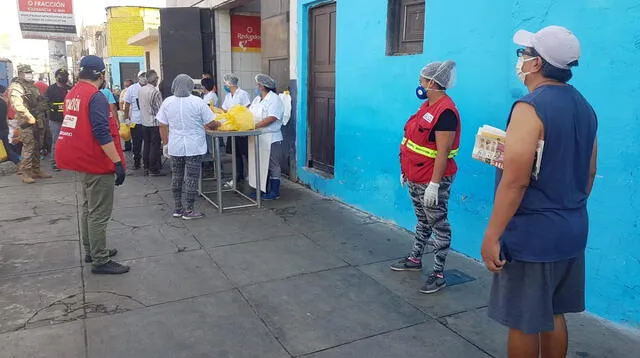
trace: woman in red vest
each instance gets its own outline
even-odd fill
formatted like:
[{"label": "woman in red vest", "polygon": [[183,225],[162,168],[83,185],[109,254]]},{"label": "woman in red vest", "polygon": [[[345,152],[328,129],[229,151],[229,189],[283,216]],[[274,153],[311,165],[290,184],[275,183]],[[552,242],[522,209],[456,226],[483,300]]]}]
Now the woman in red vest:
[{"label": "woman in red vest", "polygon": [[105,80],[105,65],[101,58],[94,56],[85,56],[80,63],[79,82],[69,91],[65,99],[63,121],[56,146],[55,161],[59,168],[78,172],[82,188],[82,201],[81,233],[85,254],[85,262],[93,264],[92,273],[99,274],[122,274],[129,271],[129,267],[113,261],[109,258],[116,254],[118,250],[106,248],[106,229],[111,217],[114,198],[114,187],[123,184],[125,177],[124,158],[120,141],[117,122],[110,110],[106,97],[98,89]]},{"label": "woman in red vest", "polygon": [[[434,247],[434,268],[420,292],[425,293],[434,293],[447,286],[444,274],[445,263],[451,241],[451,230],[448,220],[448,202],[452,183],[458,167],[453,159],[458,152],[461,126],[459,114],[453,100],[444,92],[455,83],[455,61],[431,62],[420,71],[420,85],[416,90],[417,97],[425,101],[415,114],[411,116],[405,126],[400,155],[401,169],[401,182],[403,186],[408,182],[410,193],[418,220],[413,248],[409,256],[390,266],[393,271],[421,271],[423,253],[428,243]],[[435,238],[430,240],[433,233]]]}]

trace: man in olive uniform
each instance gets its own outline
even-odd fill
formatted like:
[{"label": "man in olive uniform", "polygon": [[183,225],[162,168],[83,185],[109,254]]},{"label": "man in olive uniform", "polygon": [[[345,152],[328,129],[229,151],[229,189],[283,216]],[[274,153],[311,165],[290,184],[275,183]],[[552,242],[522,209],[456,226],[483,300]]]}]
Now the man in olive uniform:
[{"label": "man in olive uniform", "polygon": [[40,169],[40,131],[44,131],[44,120],[48,108],[48,104],[45,98],[41,96],[38,88],[34,85],[33,76],[33,71],[29,65],[17,65],[18,76],[12,80],[9,89],[9,95],[11,103],[16,112],[16,119],[21,129],[20,139],[23,145],[22,150],[22,182],[29,184],[35,183],[35,179],[44,178],[51,178],[51,175],[44,172]]}]

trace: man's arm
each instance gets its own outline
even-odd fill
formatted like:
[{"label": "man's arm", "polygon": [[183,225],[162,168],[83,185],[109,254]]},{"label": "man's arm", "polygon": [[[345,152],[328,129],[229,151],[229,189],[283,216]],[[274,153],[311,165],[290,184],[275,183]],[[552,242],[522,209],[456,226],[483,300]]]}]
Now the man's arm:
[{"label": "man's arm", "polygon": [[121,159],[117,151],[110,132],[108,117],[110,108],[108,104],[107,99],[100,91],[91,97],[89,105],[90,117],[90,121],[92,128],[93,135],[100,144],[106,155],[115,163],[121,162]]},{"label": "man's arm", "polygon": [[587,190],[587,196],[590,196],[594,183],[595,178],[597,173],[597,158],[598,148],[597,137],[594,141],[591,158],[590,161],[590,169]]},{"label": "man's arm", "polygon": [[543,130],[543,126],[533,106],[522,102],[515,105],[507,131],[504,154],[504,168],[501,179],[496,192],[494,207],[486,233],[487,236],[497,240],[503,233],[507,225],[520,205],[531,179],[531,172],[539,139]]},{"label": "man's arm", "polygon": [[30,112],[24,103],[23,98],[24,93],[15,88],[11,88],[14,86],[10,86],[10,94],[11,104],[17,113],[21,114],[27,118],[27,124],[36,124],[36,119]]}]

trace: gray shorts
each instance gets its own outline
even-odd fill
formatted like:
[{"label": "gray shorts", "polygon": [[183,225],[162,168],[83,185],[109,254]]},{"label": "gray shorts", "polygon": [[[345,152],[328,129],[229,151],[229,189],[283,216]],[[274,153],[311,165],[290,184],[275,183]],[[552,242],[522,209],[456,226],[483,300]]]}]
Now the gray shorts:
[{"label": "gray shorts", "polygon": [[542,332],[554,330],[554,316],[569,313],[583,312],[585,308],[585,267],[584,252],[578,257],[557,262],[545,263],[514,261],[506,264],[501,272],[494,275],[488,311],[489,317],[510,328],[520,330],[527,334],[536,334]]}]

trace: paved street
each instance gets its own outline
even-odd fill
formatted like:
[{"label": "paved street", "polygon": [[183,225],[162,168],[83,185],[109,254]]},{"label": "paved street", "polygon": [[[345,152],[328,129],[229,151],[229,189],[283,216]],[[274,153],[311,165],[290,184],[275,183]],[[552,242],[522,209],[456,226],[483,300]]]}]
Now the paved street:
[{"label": "paved street", "polygon": [[[267,358],[304,357],[323,358],[346,357],[505,357],[506,330],[485,317],[491,277],[479,263],[452,252],[448,262],[450,283],[463,282],[430,296],[417,293],[426,273],[393,273],[387,266],[408,252],[411,234],[291,183],[285,185],[282,199],[263,208],[219,214],[199,198],[196,206],[208,215],[205,220],[189,222],[171,218],[171,194],[168,189],[169,178],[128,177],[124,186],[117,188],[116,208],[109,229],[109,246],[120,250],[116,259],[131,266],[131,272],[122,276],[95,276],[83,262],[78,231],[78,192],[73,173],[56,173],[56,178],[30,186],[22,185],[16,175],[0,176],[0,357],[92,357],[164,357]],[[570,357],[633,357],[640,348],[640,339],[616,330],[587,315],[570,316],[571,340]]]}]

